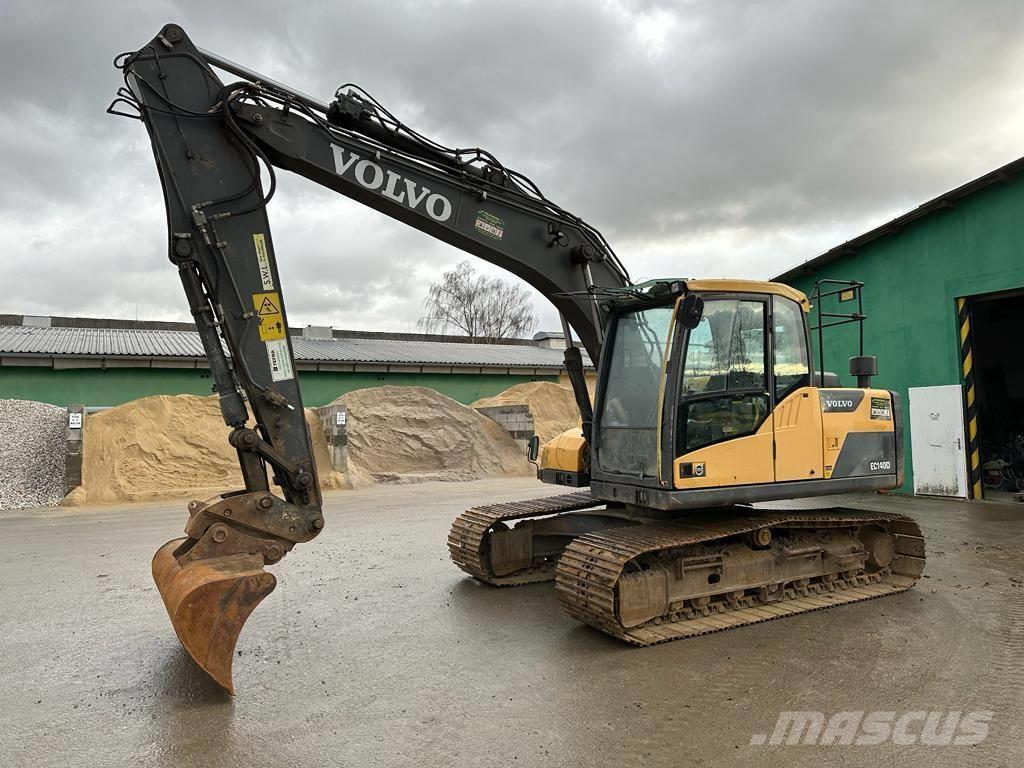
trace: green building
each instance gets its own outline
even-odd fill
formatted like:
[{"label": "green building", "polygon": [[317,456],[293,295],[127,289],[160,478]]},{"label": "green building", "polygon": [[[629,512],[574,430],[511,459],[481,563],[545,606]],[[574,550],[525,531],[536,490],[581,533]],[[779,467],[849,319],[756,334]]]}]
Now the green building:
[{"label": "green building", "polygon": [[[925,494],[1010,500],[1024,487],[1024,193],[1024,158],[949,192],[774,278],[812,295],[819,279],[863,281],[864,352],[878,357],[877,386],[898,392],[903,401],[907,476],[904,491]],[[846,361],[858,352],[857,323],[826,329],[822,346],[825,370],[838,372],[844,385],[855,386]],[[818,312],[841,314],[857,311],[856,300],[852,292],[823,299],[810,318],[815,324]]]},{"label": "green building", "polygon": [[[210,395],[212,382],[199,337],[191,324],[82,318],[0,315],[0,398],[28,399],[60,405],[83,404],[88,408],[111,407],[139,397],[161,394]],[[474,342],[464,337],[343,331],[324,327],[289,329],[305,405],[320,406],[349,391],[381,385],[412,385],[429,387],[465,404],[498,393],[515,384],[532,381],[559,381],[562,370],[561,334],[539,333],[534,340],[505,340],[489,343]]]}]

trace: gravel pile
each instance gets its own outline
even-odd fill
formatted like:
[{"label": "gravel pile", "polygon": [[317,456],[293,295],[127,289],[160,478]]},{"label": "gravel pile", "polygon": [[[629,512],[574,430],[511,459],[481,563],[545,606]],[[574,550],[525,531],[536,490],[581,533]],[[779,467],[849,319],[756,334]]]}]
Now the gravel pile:
[{"label": "gravel pile", "polygon": [[0,509],[18,509],[59,504],[63,500],[66,454],[66,409],[48,404],[23,400],[0,400]]},{"label": "gravel pile", "polygon": [[508,433],[494,421],[434,390],[422,387],[385,385],[348,392],[331,403],[347,407],[348,477],[355,487],[381,482],[407,482],[472,480],[495,475],[529,476],[534,473],[522,449]]}]

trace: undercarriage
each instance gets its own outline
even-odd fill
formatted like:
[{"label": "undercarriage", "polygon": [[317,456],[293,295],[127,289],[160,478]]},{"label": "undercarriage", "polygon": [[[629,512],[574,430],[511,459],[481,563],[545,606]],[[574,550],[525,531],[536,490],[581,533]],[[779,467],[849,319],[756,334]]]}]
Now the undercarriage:
[{"label": "undercarriage", "polygon": [[745,506],[696,511],[670,520],[640,508],[608,506],[582,492],[527,501],[477,507],[464,513],[454,523],[448,540],[452,561],[475,578],[499,587],[553,580],[562,605],[574,618],[634,645],[650,645],[901,592],[915,585],[926,562],[923,539],[917,523],[904,516],[842,508],[803,510],[761,510]]}]

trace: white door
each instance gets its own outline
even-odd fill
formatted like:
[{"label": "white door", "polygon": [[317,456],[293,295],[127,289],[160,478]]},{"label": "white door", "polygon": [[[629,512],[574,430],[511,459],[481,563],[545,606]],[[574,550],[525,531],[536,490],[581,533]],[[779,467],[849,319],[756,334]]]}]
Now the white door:
[{"label": "white door", "polygon": [[914,493],[920,495],[968,498],[968,483],[962,389],[960,385],[909,388],[909,400]]}]

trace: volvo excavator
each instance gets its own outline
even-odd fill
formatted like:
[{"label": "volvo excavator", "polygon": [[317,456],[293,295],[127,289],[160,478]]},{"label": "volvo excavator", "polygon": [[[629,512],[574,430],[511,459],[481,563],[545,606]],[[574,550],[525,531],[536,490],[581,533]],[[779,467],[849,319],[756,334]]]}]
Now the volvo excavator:
[{"label": "volvo excavator", "polygon": [[[326,104],[195,45],[179,25],[167,24],[147,45],[114,59],[125,80],[108,111],[143,121],[151,139],[166,204],[169,260],[177,269],[244,479],[244,487],[189,506],[184,537],[167,542],[153,557],[152,574],[181,644],[215,681],[233,693],[232,657],[243,623],[277,583],[266,568],[323,531],[325,520],[290,340],[285,301],[267,215],[278,169],[290,171],[513,273],[549,300],[560,314],[567,343],[564,361],[583,425],[530,452],[542,481],[572,488],[565,494],[470,509],[455,520],[447,540],[456,566],[480,581],[499,586],[554,580],[557,596],[572,617],[636,646],[649,645],[891,594],[911,588],[923,570],[925,551],[919,526],[905,516],[844,508],[754,506],[759,502],[898,488],[903,480],[901,404],[894,392],[870,387],[874,358],[851,357],[857,388],[844,388],[809,355],[809,298],[788,286],[769,282],[668,278],[635,283],[599,231],[546,197],[536,184],[483,149],[449,149],[401,122],[368,92],[348,83]],[[593,404],[584,373],[583,349],[599,372]]]}]

